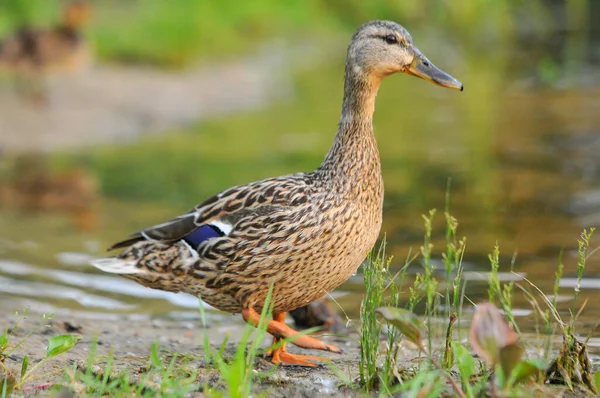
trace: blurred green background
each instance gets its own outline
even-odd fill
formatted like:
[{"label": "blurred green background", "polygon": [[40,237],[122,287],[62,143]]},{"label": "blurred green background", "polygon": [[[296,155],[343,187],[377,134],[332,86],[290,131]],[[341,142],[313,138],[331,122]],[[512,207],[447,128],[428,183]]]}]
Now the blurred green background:
[{"label": "blurred green background", "polygon": [[[88,145],[56,145],[41,154],[24,146],[4,146],[0,166],[6,190],[18,191],[19,181],[43,181],[73,195],[58,206],[24,205],[29,191],[24,188],[23,198],[5,202],[0,213],[0,234],[7,242],[2,257],[36,266],[30,274],[17,274],[10,266],[0,272],[7,280],[59,282],[45,271],[67,269],[60,252],[102,254],[101,249],[128,233],[179,214],[220,189],[266,177],[316,168],[333,140],[341,103],[345,49],[355,28],[372,18],[397,20],[409,30],[419,48],[432,62],[465,83],[464,93],[445,90],[406,76],[394,76],[384,81],[376,102],[375,127],[381,153],[386,191],[383,231],[398,265],[422,244],[422,214],[433,208],[444,209],[449,184],[451,212],[460,220],[459,234],[467,237],[467,270],[487,271],[487,254],[499,241],[507,270],[513,253],[518,252],[516,267],[549,290],[560,249],[566,248],[566,264],[581,229],[600,223],[600,205],[594,196],[600,186],[598,151],[600,147],[600,2],[581,0],[362,1],[323,0],[291,1],[257,0],[252,2],[195,0],[172,2],[153,0],[92,1],[92,17],[84,35],[94,49],[96,81],[109,72],[127,83],[132,75],[151,72],[181,80],[193,95],[182,95],[168,105],[175,108],[209,107],[220,87],[232,98],[248,98],[243,72],[251,66],[267,76],[265,91],[278,93],[240,110],[235,108],[203,113],[189,123],[158,123],[160,115],[146,124],[153,134],[125,135]],[[50,26],[60,19],[61,2],[52,0],[0,0],[0,38],[23,26]],[[135,311],[161,312],[173,308],[168,304],[140,304],[123,292],[102,293],[137,306]],[[59,99],[47,109],[31,109],[31,118],[51,118],[62,111]],[[102,105],[112,113],[125,112],[114,95]],[[189,85],[185,79],[195,73],[213,82]],[[485,287],[474,282],[466,290],[476,299]],[[600,274],[600,260],[592,256],[589,276]],[[441,214],[434,241],[439,245],[444,239]],[[66,300],[59,305],[85,309],[83,304]],[[589,303],[585,313],[598,315],[600,307]],[[90,123],[90,130],[101,136],[104,127]],[[78,273],[95,272],[80,263]],[[21,132],[22,141],[33,140],[26,132]],[[345,290],[355,290],[357,285],[351,280]],[[108,122],[105,131],[119,129]],[[346,305],[357,302],[350,294]],[[12,98],[6,86],[2,96]],[[60,93],[61,82],[52,86]]]}]

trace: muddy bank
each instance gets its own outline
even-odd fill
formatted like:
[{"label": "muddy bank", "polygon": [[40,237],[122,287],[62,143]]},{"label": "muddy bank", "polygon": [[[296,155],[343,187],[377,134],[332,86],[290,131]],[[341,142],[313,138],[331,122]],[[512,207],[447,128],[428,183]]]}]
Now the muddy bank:
[{"label": "muddy bank", "polygon": [[[82,337],[78,344],[69,352],[42,366],[38,373],[39,377],[26,387],[31,387],[48,382],[64,385],[77,394],[82,385],[68,383],[65,373],[76,368],[84,372],[88,366],[90,353],[97,339],[97,345],[94,364],[91,370],[96,374],[103,374],[109,353],[115,358],[112,367],[111,378],[126,373],[132,380],[139,381],[147,370],[152,344],[159,343],[161,355],[167,363],[175,353],[181,358],[185,355],[185,360],[176,362],[182,371],[199,370],[197,384],[221,389],[223,385],[219,378],[219,373],[215,366],[206,362],[204,357],[203,340],[206,332],[214,350],[218,350],[226,335],[230,336],[224,355],[226,359],[234,356],[237,343],[244,328],[238,317],[228,315],[222,317],[219,322],[213,322],[208,329],[202,329],[200,321],[176,321],[165,319],[156,319],[152,321],[128,321],[114,322],[72,319],[64,317],[56,317],[51,320],[49,327],[41,327],[34,333],[12,354],[6,358],[5,363],[18,374],[24,356],[28,354],[30,363],[34,364],[44,356],[48,338],[59,334],[74,333]],[[313,369],[301,367],[280,367],[273,371],[269,361],[261,357],[255,363],[255,370],[268,372],[268,376],[257,383],[256,391],[265,391],[270,396],[286,397],[329,396],[359,396],[355,392],[339,387],[339,380],[330,369],[324,366]],[[337,344],[345,351],[341,354],[300,350],[291,345],[290,352],[315,354],[332,359],[337,367],[346,373],[356,376],[359,355],[357,337],[351,335],[347,337],[322,336],[327,342]],[[15,329],[12,339],[14,343],[29,333],[39,324],[40,316],[32,314]],[[0,330],[13,325],[16,318],[9,314],[0,314]],[[50,392],[27,390],[25,395],[45,394]],[[268,336],[263,343],[263,347],[267,347],[271,340]],[[194,396],[203,396],[199,390]]]},{"label": "muddy bank", "polygon": [[[236,348],[243,331],[243,324],[239,317],[224,314],[210,317],[210,323],[205,330],[199,320],[176,320],[164,318],[145,320],[124,319],[120,321],[83,320],[64,316],[57,316],[44,324],[50,325],[39,327],[41,316],[32,314],[15,328],[11,336],[12,345],[36,329],[14,352],[7,356],[4,363],[18,375],[25,354],[29,357],[30,369],[45,355],[48,338],[68,332],[82,337],[72,350],[43,365],[23,392],[25,396],[52,395],[61,390],[61,396],[80,396],[84,391],[84,385],[72,375],[77,371],[103,377],[107,368],[107,363],[111,362],[109,375],[111,380],[117,380],[119,375],[126,375],[131,383],[141,383],[149,389],[156,385],[156,376],[148,379],[151,366],[151,351],[154,344],[159,344],[159,354],[166,366],[176,357],[174,364],[176,374],[195,375],[194,391],[187,396],[204,396],[204,388],[223,390],[225,386],[215,364],[206,362],[204,352],[204,337],[208,336],[213,353],[218,351],[225,338],[230,336],[223,355],[226,361],[234,357]],[[289,351],[302,354],[314,354],[329,358],[342,377],[331,368],[324,366],[315,368],[293,367],[274,367],[265,357],[258,357],[253,367],[259,376],[253,391],[272,397],[357,397],[366,395],[343,385],[343,378],[353,380],[358,376],[360,354],[357,334],[351,330],[346,334],[319,336],[327,342],[335,344],[344,350],[342,354],[302,350],[290,345]],[[400,347],[398,367],[411,373],[408,369],[417,369],[423,358],[410,343],[403,341]],[[562,387],[555,386],[534,389],[542,396],[579,397],[590,396],[580,390],[571,392]],[[13,326],[17,318],[12,314],[0,313],[0,330]],[[268,335],[261,344],[263,348],[270,346],[271,339]],[[535,344],[536,337],[527,337],[526,347]],[[52,389],[35,389],[35,386],[44,386],[53,383]],[[94,360],[90,362],[90,354],[95,349]],[[554,346],[558,348],[560,342],[557,338]]]}]

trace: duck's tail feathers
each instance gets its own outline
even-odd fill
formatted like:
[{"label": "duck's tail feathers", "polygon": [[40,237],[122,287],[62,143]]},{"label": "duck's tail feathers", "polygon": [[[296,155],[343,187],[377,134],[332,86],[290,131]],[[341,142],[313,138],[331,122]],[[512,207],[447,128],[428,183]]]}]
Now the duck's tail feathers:
[{"label": "duck's tail feathers", "polygon": [[144,269],[136,267],[137,261],[131,260],[126,260],[115,257],[110,257],[108,258],[102,258],[91,260],[90,264],[99,269],[103,271],[108,273],[121,274],[132,274],[145,273]]}]

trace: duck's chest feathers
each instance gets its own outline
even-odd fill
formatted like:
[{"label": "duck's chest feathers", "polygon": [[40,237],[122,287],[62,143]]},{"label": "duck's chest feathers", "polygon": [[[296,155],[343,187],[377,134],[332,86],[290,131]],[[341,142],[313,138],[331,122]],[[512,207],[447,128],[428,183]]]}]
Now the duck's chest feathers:
[{"label": "duck's chest feathers", "polygon": [[378,235],[381,224],[384,190],[378,147],[370,124],[350,123],[349,125],[341,126],[333,146],[321,167],[321,171],[325,174],[331,186],[329,189],[338,196],[338,200],[328,204],[344,213],[350,213],[356,224],[363,228],[361,238],[370,249]]},{"label": "duck's chest feathers", "polygon": [[[378,238],[382,222],[383,184],[377,147],[371,134],[360,146],[363,150],[345,149],[343,140],[337,142],[319,171],[323,177],[324,186],[319,197],[313,203],[315,222],[319,227],[308,241],[306,255],[308,259],[305,265],[308,274],[313,273],[319,282],[309,281],[299,290],[305,294],[305,300],[315,299],[342,283],[356,271]],[[313,294],[306,294],[314,286],[320,288]]]}]

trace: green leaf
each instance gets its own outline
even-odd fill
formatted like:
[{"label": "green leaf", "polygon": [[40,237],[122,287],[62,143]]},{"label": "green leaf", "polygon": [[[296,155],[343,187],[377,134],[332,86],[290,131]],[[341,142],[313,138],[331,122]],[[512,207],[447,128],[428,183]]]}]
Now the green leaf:
[{"label": "green leaf", "polygon": [[1,335],[0,336],[0,353],[1,355],[8,345],[8,329],[5,329],[4,333]]},{"label": "green leaf", "polygon": [[443,396],[442,393],[445,387],[444,379],[441,375],[439,370],[435,369],[427,372],[418,372],[415,376],[404,382],[394,391],[399,392],[404,392],[403,397],[436,397]]},{"label": "green leaf", "polygon": [[13,375],[9,373],[8,375],[4,374],[2,379],[0,379],[0,396],[4,397],[5,396],[10,396],[17,382],[16,381]]},{"label": "green leaf", "polygon": [[525,360],[518,363],[513,370],[510,377],[511,382],[510,385],[522,382],[535,375],[543,371],[546,367],[546,363],[542,360]]},{"label": "green leaf", "polygon": [[596,387],[596,389],[600,391],[600,372],[596,372],[593,374]]},{"label": "green leaf", "polygon": [[21,370],[21,380],[23,380],[25,374],[26,374],[28,366],[29,360],[28,356],[26,355],[23,359]]},{"label": "green leaf", "polygon": [[421,338],[421,331],[422,323],[413,312],[405,309],[393,307],[381,307],[374,310],[378,313],[390,324],[397,328],[407,339],[416,345],[421,349],[423,348]]},{"label": "green leaf", "polygon": [[456,365],[459,371],[462,380],[464,384],[468,383],[473,374],[475,374],[476,368],[476,362],[472,355],[468,351],[464,346],[458,343],[452,342],[452,348],[454,353]]},{"label": "green leaf", "polygon": [[152,364],[154,367],[159,369],[163,367],[163,362],[159,354],[158,349],[159,351],[158,346],[159,346],[158,342],[156,342],[152,344],[150,357]]},{"label": "green leaf", "polygon": [[51,358],[66,352],[73,348],[80,338],[79,336],[68,334],[65,334],[52,337],[48,341],[48,346],[46,355],[46,359]]},{"label": "green leaf", "polygon": [[218,351],[217,355],[221,356],[222,357],[227,345],[228,341],[229,341],[230,333],[228,333],[230,332],[226,333],[225,337]]},{"label": "green leaf", "polygon": [[514,343],[500,348],[499,353],[499,357],[500,365],[502,369],[505,379],[508,379],[511,375],[516,366],[520,363],[523,353],[523,349],[518,343]]}]

